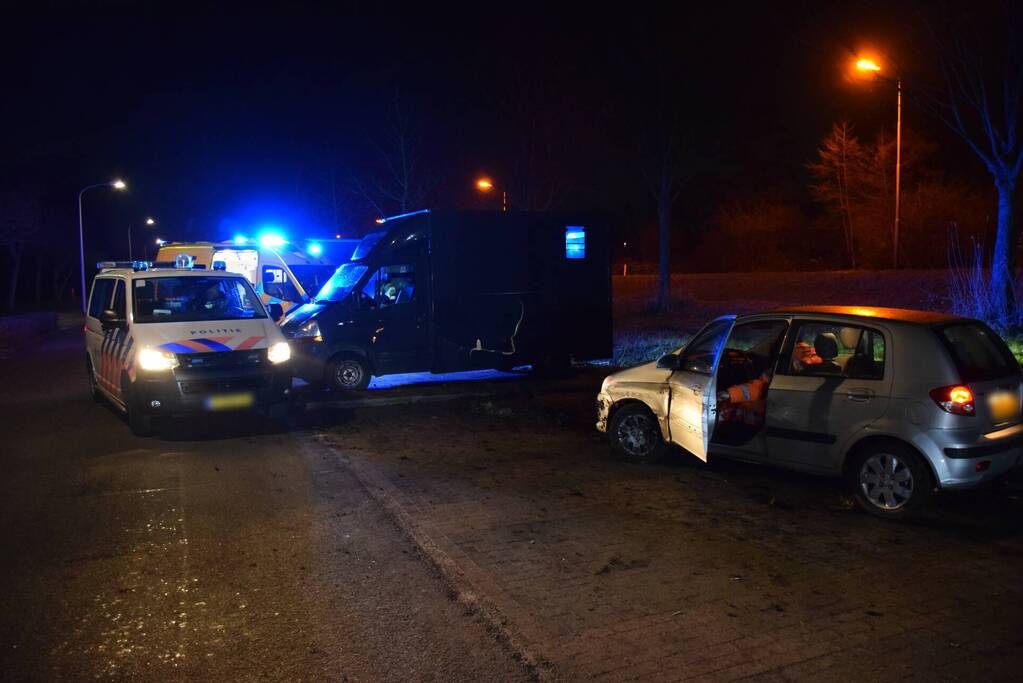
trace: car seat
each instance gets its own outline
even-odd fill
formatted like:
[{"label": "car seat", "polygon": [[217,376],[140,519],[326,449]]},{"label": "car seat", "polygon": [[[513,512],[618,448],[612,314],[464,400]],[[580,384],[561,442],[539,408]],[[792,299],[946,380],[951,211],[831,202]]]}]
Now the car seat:
[{"label": "car seat", "polygon": [[835,334],[829,332],[819,334],[814,341],[814,349],[816,353],[821,359],[822,362],[813,366],[813,373],[831,373],[838,374],[842,372],[842,367],[834,361],[838,355],[839,347],[837,338]]}]

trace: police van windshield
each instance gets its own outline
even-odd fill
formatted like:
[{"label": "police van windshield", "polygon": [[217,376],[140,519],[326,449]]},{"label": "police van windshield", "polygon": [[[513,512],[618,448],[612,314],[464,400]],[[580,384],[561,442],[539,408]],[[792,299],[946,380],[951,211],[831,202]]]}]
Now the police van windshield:
[{"label": "police van windshield", "polygon": [[333,276],[326,282],[315,298],[313,302],[340,302],[348,295],[368,268],[365,264],[347,263],[337,269]]},{"label": "police van windshield", "polygon": [[228,320],[266,318],[266,313],[248,282],[240,277],[206,276],[188,277],[158,277],[137,279],[132,282],[134,323],[188,322],[212,320]]}]

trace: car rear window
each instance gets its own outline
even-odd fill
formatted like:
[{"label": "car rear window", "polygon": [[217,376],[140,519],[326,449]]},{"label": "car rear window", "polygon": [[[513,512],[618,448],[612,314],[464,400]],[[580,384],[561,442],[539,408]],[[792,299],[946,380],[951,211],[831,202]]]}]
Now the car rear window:
[{"label": "car rear window", "polygon": [[1020,366],[1013,355],[999,335],[984,324],[977,322],[950,325],[939,328],[938,333],[948,348],[960,374],[962,382],[985,381],[1020,374]]}]

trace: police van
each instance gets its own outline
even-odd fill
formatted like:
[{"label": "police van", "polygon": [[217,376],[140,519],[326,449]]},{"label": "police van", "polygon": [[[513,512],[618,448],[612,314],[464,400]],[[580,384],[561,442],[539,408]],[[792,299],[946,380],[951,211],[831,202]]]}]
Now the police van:
[{"label": "police van", "polygon": [[91,290],[85,324],[88,378],[93,398],[106,398],[125,413],[133,434],[150,434],[155,416],[255,408],[278,414],[291,382],[289,345],[274,321],[281,316],[280,304],[265,306],[243,275],[227,272],[222,262],[215,263],[212,270],[198,268],[184,255],[170,268],[152,268],[148,262],[101,262]]}]

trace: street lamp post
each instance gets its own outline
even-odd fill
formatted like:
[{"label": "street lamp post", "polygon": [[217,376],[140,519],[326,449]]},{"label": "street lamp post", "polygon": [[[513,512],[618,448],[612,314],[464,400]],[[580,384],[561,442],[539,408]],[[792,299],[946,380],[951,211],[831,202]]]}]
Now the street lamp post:
[{"label": "street lamp post", "polygon": [[[132,224],[129,222],[127,231],[128,245],[128,259],[129,261],[133,260],[132,237]],[[155,225],[155,221],[152,217],[147,217],[144,222],[145,227],[149,227]],[[146,259],[147,253],[144,247],[144,260]]]},{"label": "street lamp post", "polygon": [[877,78],[895,84],[897,95],[896,159],[895,178],[895,212],[893,226],[893,269],[898,269],[899,257],[899,242],[901,214],[901,146],[902,110],[902,84],[901,77],[897,77],[894,81],[880,76],[881,68],[873,59],[863,58],[857,61],[855,66],[858,71],[871,73]]},{"label": "street lamp post", "polygon": [[81,307],[84,315],[87,311],[85,284],[84,247],[83,212],[82,206],[84,193],[89,190],[101,187],[111,187],[118,190],[122,190],[126,189],[126,185],[123,180],[115,179],[116,180],[90,185],[82,188],[78,194],[78,211],[79,227],[80,249],[80,276],[81,298]]}]

